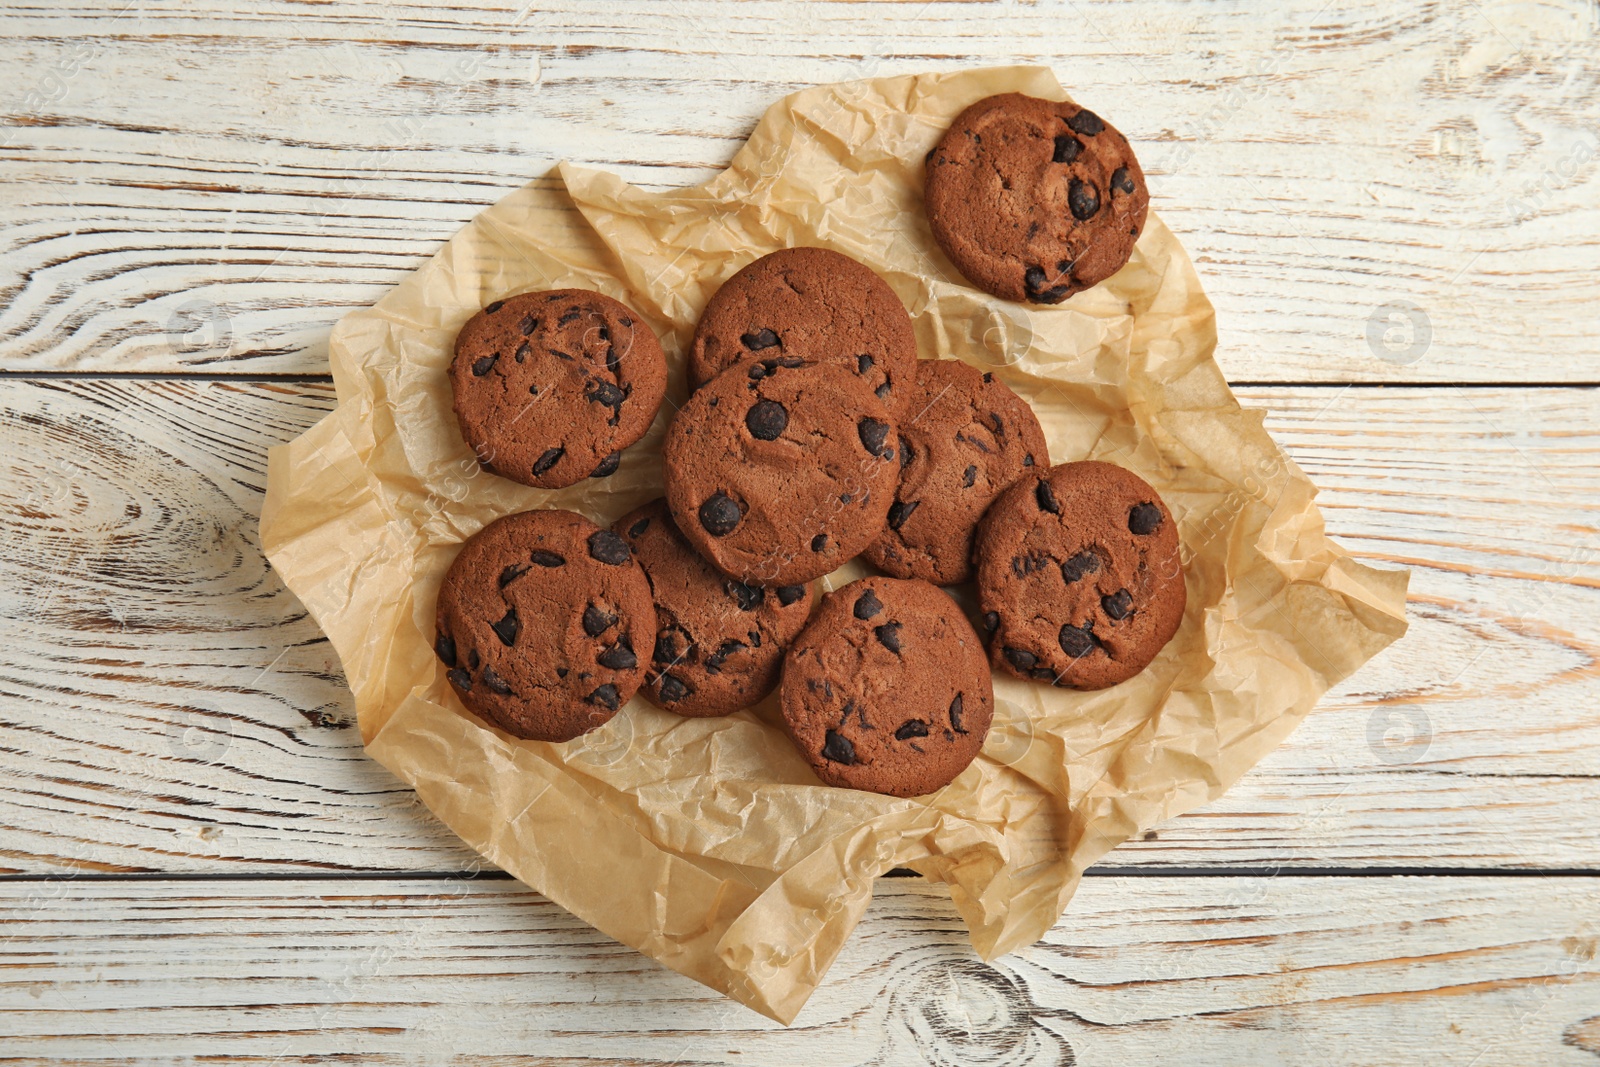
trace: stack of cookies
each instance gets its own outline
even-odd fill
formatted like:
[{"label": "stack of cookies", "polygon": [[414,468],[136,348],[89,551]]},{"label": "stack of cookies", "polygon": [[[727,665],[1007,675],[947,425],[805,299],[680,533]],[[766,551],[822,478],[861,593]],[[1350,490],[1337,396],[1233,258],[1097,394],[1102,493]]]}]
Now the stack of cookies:
[{"label": "stack of cookies", "polygon": [[[790,248],[759,258],[734,274],[705,306],[686,359],[692,394],[672,418],[663,452],[665,495],[602,528],[569,511],[541,510],[502,517],[469,540],[447,573],[438,599],[436,651],[461,702],[485,721],[515,736],[559,743],[606,723],[636,692],[676,715],[724,716],[777,692],[788,735],[823,783],[899,796],[921,796],[950,784],[981,750],[993,713],[992,669],[1055,686],[1097,690],[1141,672],[1178,629],[1186,600],[1175,520],[1154,490],[1130,471],[1097,461],[1052,464],[1034,411],[999,378],[955,360],[919,359],[912,320],[892,288],[866,265],[824,248]],[[926,158],[928,221],[940,246],[971,284],[1001,298],[1053,305],[1123,267],[1144,222],[1149,193],[1127,141],[1099,117],[1074,105],[1010,94],[983,100],[964,111]],[[514,295],[487,305],[459,332],[450,374],[460,429],[485,470],[535,487],[558,488],[613,474],[659,413],[668,371],[660,342],[633,310],[597,292],[562,290]],[[858,556],[882,573],[816,598],[813,582]],[[976,581],[978,613],[972,620],[943,588]]]}]

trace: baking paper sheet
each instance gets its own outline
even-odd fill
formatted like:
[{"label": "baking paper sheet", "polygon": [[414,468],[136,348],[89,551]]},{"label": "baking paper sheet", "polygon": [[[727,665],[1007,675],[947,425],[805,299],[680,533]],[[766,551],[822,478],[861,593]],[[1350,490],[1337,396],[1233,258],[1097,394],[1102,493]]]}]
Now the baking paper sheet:
[{"label": "baking paper sheet", "polygon": [[[484,211],[377,305],[344,318],[329,345],[339,407],[296,441],[273,451],[261,534],[270,561],[332,639],[354,694],[366,748],[476,851],[609,935],[781,1022],[794,1019],[867,906],[876,876],[901,865],[944,883],[985,960],[1034,943],[1065,910],[1084,869],[1135,833],[1213,799],[1286,736],[1326,690],[1403,633],[1406,573],[1363,567],[1326,538],[1311,484],[1232,395],[1216,365],[1213,311],[1179,242],[1153,212],[1129,265],[1108,282],[1052,308],[1008,303],[969,287],[934,244],[920,204],[923,158],[961,108],[994,92],[1067,96],[1048,68],[1016,67],[812,87],[775,103],[727,170],[698,188],[645,193],[602,171],[564,165]],[[995,726],[978,761],[941,793],[909,800],[820,786],[777,725],[772,701],[725,719],[679,719],[636,698],[604,728],[564,745],[518,740],[487,727],[459,706],[431,649],[435,592],[461,541],[498,516],[535,507],[570,507],[604,524],[660,493],[662,432],[685,395],[683,357],[700,309],[722,281],[758,255],[797,244],[829,246],[871,266],[888,280],[913,316],[923,358],[959,358],[997,374],[1035,407],[1055,462],[1095,457],[1127,466],[1156,486],[1180,522],[1189,598],[1181,631],[1147,671],[1114,689],[1082,694],[997,676]],[[630,304],[660,335],[673,370],[669,397],[650,434],[626,452],[619,474],[558,491],[535,490],[481,472],[455,426],[446,371],[456,330],[489,300],[558,286],[594,288]],[[830,589],[861,572],[855,564],[823,580]]]}]

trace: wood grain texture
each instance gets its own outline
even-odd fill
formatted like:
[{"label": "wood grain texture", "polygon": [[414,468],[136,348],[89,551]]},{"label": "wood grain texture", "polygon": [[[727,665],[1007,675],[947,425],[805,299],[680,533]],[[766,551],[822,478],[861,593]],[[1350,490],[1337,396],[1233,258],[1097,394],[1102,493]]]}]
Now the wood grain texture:
[{"label": "wood grain texture", "polygon": [[[0,382],[0,589],[0,868],[11,871],[261,871],[283,869],[462,870],[474,859],[384,771],[362,755],[347,692],[328,643],[260,559],[256,530],[266,447],[292,438],[333,406],[327,385],[177,381],[11,381]],[[1417,389],[1274,387],[1241,391],[1317,483],[1331,531],[1365,560],[1412,566],[1411,633],[1332,694],[1287,743],[1220,800],[1116,851],[1108,862],[1152,867],[1277,866],[1594,867],[1592,826],[1600,814],[1592,753],[1600,740],[1600,391],[1573,388]]]},{"label": "wood grain texture", "polygon": [[336,1056],[380,1064],[919,1064],[1116,1065],[1136,1063],[1502,1067],[1593,1065],[1600,989],[1600,900],[1590,879],[1420,878],[1152,878],[1089,879],[1068,918],[1035,946],[986,966],[971,953],[954,910],[933,887],[880,881],[876,899],[824,983],[791,1028],[784,1029],[600,935],[546,900],[510,881],[0,882],[0,1015],[6,1063],[178,1064],[224,1056],[229,1063],[289,1063]]},{"label": "wood grain texture", "polygon": [[1344,0],[1292,0],[1266,13],[1226,0],[850,3],[611,2],[460,5],[262,2],[248,7],[206,0],[186,5],[1,5],[0,64],[8,73],[0,117],[0,364],[13,369],[323,371],[328,327],[347,311],[371,303],[482,207],[564,159],[607,168],[654,189],[700,181],[724,166],[764,109],[786,93],[817,82],[1018,62],[1050,64],[1077,98],[1109,115],[1138,145],[1160,211],[1194,256],[1219,310],[1221,364],[1233,379],[1256,381],[1594,381],[1600,287],[1600,66],[1593,62],[1600,16],[1591,0],[1412,0],[1379,8]]}]

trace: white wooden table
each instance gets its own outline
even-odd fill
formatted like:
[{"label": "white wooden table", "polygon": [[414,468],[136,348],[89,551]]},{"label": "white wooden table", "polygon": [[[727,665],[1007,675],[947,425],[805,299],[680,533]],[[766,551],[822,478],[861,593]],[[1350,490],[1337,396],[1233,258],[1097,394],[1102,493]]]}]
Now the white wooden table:
[{"label": "white wooden table", "polygon": [[[1600,398],[1600,11],[1590,0],[1225,3],[668,3],[481,4],[82,0],[0,4],[0,569],[0,1062],[170,1063],[196,1060],[515,1063],[1592,1064],[1600,1053]],[[1112,853],[1046,941],[988,967],[976,960],[938,889],[887,879],[855,938],[793,1028],[782,1029],[598,935],[518,883],[488,873],[362,750],[331,648],[262,560],[256,535],[267,448],[294,437],[333,406],[324,348],[331,324],[381,295],[479,209],[567,157],[657,189],[703,180],[724,165],[767,104],[816,81],[1016,62],[1048,62],[1078,99],[1113,118],[1140,150],[1159,211],[1190,249],[1217,305],[1223,370],[1317,483],[1330,529],[1364,560],[1412,567],[1411,633],[1325,701],[1304,727],[1223,799]]]}]

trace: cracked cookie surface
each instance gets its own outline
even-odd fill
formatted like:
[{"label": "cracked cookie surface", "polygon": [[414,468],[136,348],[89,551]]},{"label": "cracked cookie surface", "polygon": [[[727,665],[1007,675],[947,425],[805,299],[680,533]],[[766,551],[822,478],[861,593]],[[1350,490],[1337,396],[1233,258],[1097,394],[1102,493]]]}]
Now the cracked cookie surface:
[{"label": "cracked cookie surface", "polygon": [[534,487],[563,488],[589,477],[605,477],[617,471],[623,451],[650,428],[666,391],[666,363],[658,341],[648,326],[624,304],[594,291],[565,289],[524,294],[491,303],[467,322],[458,335],[449,372],[457,420],[466,441],[486,470]]},{"label": "cracked cookie surface", "polygon": [[868,577],[825,596],[817,616],[798,637],[786,657],[781,688],[783,722],[797,748],[824,783],[903,797],[926,795],[946,786],[967,767],[982,747],[993,716],[992,680],[980,639],[955,600],[928,582]]},{"label": "cracked cookie surface", "polygon": [[1085,461],[1065,464],[1019,480],[994,502],[979,528],[975,544],[980,608],[994,666],[1018,677],[1036,679],[1067,688],[1097,689],[1121,683],[1145,668],[1177,631],[1187,602],[1175,521],[1153,488],[1132,472],[1110,463]]},{"label": "cracked cookie surface", "polygon": [[667,710],[693,717],[725,715],[757,703],[777,686],[784,651],[806,623],[814,599],[809,583],[768,587],[747,584],[719,573],[689,545],[677,528],[664,499],[657,499],[619,519],[611,529],[626,541],[649,579],[655,604],[656,625],[643,692],[654,703]]},{"label": "cracked cookie surface", "polygon": [[1125,137],[1098,116],[1075,104],[1010,93],[984,98],[961,112],[925,162],[925,210],[935,238],[953,264],[975,286],[1002,299],[1054,304],[1111,276],[1125,265],[1145,224],[1149,197],[1144,175]]},{"label": "cracked cookie surface", "polygon": [[623,539],[568,510],[544,510],[515,514],[496,520],[467,541],[446,573],[437,600],[435,653],[447,669],[446,678],[466,707],[487,722],[521,738],[563,742],[604,724],[639,689],[656,629],[649,582]]},{"label": "cracked cookie surface", "polygon": [[895,577],[924,579],[939,585],[955,584],[969,579],[974,531],[995,496],[1030,469],[1050,466],[1042,429],[1030,406],[995,377],[954,359],[920,361],[907,413],[899,425],[899,481],[884,532],[863,554],[874,566]]},{"label": "cracked cookie surface", "polygon": [[674,418],[664,445],[666,496],[674,518],[685,539],[724,574],[754,584],[781,586],[809,582],[858,555],[884,528],[898,473],[898,439],[892,415],[867,382],[843,366],[777,357],[734,365],[694,393]]},{"label": "cracked cookie surface", "polygon": [[721,286],[707,304],[697,326],[688,357],[690,379],[697,388],[737,362],[782,356],[817,362],[834,362],[859,375],[894,412],[903,410],[918,358],[911,319],[892,288],[870,268],[846,255],[823,248],[803,247],[773,252],[744,266]]}]

